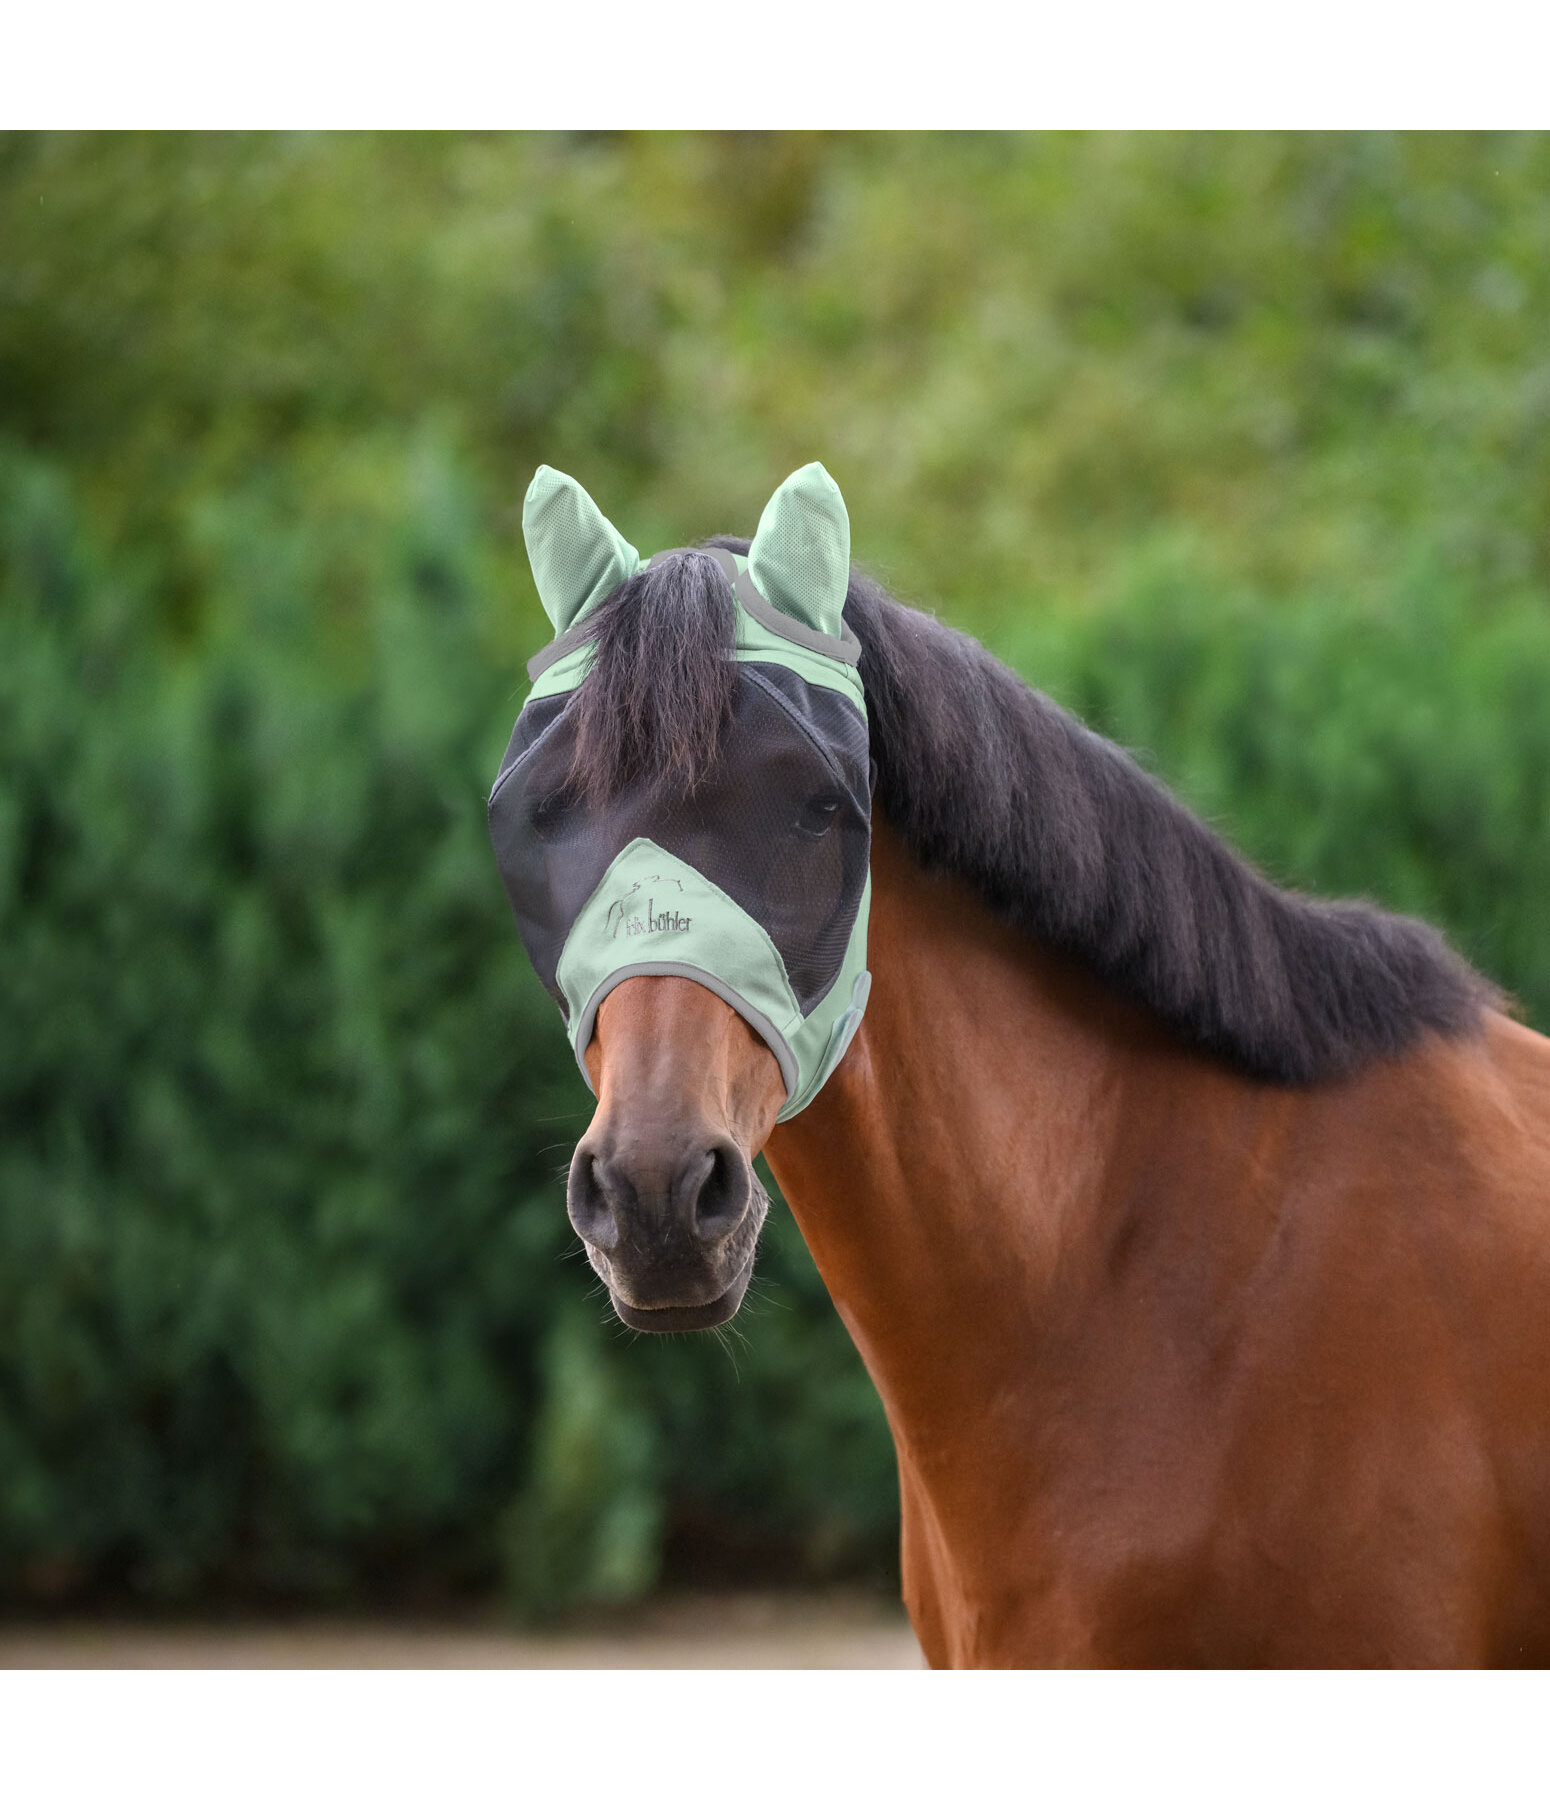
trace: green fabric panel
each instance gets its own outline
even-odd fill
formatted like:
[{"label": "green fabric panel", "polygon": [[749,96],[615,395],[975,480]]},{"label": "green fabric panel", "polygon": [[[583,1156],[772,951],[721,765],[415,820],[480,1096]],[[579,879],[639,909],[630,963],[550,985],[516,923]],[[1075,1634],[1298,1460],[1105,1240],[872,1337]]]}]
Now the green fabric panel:
[{"label": "green fabric panel", "polygon": [[870,899],[870,876],[869,872],[846,952],[836,983],[793,1036],[792,1043],[800,1073],[799,1085],[777,1115],[782,1123],[804,1109],[815,1097],[852,1042],[864,1011],[870,985],[866,964]]},{"label": "green fabric panel", "polygon": [[749,570],[758,591],[774,606],[818,632],[839,637],[850,567],[850,528],[841,491],[820,462],[812,462],[789,476],[767,502],[749,551]]},{"label": "green fabric panel", "polygon": [[573,478],[542,464],[528,487],[523,509],[523,533],[540,598],[557,634],[568,630],[598,601],[641,568],[640,555],[609,522],[585,490]]},{"label": "green fabric panel", "polygon": [[544,670],[531,685],[527,699],[532,700],[571,690],[580,685],[589,670],[594,653],[594,646],[589,643],[578,648]]},{"label": "green fabric panel", "polygon": [[811,683],[829,688],[844,694],[865,713],[865,699],[862,684],[854,670],[786,642],[766,631],[738,608],[737,654],[740,661],[774,663],[791,669]]},{"label": "green fabric panel", "polygon": [[[648,838],[636,838],[619,853],[577,917],[560,958],[557,975],[576,1034],[589,1024],[591,998],[619,971],[635,964],[669,962],[701,970],[733,990],[764,1018],[788,1047],[804,1023],[781,959],[769,935],[715,884]],[[587,1044],[572,1039],[579,1062]]]}]

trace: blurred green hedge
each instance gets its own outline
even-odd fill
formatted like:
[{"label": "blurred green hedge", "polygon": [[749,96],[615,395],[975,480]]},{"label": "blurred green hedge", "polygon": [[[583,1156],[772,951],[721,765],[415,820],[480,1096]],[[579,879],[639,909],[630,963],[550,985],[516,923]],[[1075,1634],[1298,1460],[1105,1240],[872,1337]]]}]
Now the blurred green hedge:
[{"label": "blurred green hedge", "polygon": [[106,1585],[169,1601],[222,1590],[272,1595],[455,1594],[501,1578],[529,1612],[636,1595],[653,1582],[676,1533],[684,1572],[696,1573],[696,1519],[724,1559],[743,1546],[782,1576],[854,1572],[883,1562],[894,1526],[890,1451],[874,1400],[789,1223],[778,1223],[743,1339],[631,1347],[570,1247],[562,1170],[590,1107],[553,1009],[528,970],[492,867],[482,805],[516,700],[474,626],[470,520],[445,469],[422,460],[382,491],[364,642],[342,667],[317,629],[308,530],[239,507],[216,529],[221,621],[192,652],[148,645],[139,624],[150,601],[93,561],[59,480],[15,457],[0,466],[0,943],[0,1583],[22,1595]]},{"label": "blurred green hedge", "polygon": [[571,1248],[561,1176],[589,1100],[516,941],[484,838],[483,801],[542,629],[520,548],[516,500],[539,459],[576,472],[643,548],[749,526],[780,476],[820,454],[848,493],[859,555],[1143,757],[1278,878],[1422,912],[1550,1024],[1550,340],[1550,152],[1540,138],[816,137],[16,137],[0,139],[0,1598],[430,1597],[500,1588],[532,1615],[636,1596],[661,1579],[893,1578],[897,1499],[882,1414],[787,1214],[776,1208],[753,1296],[725,1339],[629,1340]]}]

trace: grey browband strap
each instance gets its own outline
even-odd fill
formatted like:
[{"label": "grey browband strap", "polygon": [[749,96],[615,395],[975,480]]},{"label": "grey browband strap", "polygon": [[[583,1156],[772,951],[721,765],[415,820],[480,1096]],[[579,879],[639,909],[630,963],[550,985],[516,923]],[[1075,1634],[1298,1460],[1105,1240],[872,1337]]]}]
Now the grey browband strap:
[{"label": "grey browband strap", "polygon": [[[699,552],[714,559],[733,586],[738,599],[750,616],[768,631],[803,648],[853,667],[859,664],[862,646],[849,625],[843,624],[840,638],[821,633],[782,613],[758,592],[746,567],[739,570],[731,553],[718,547],[707,547]],[[585,618],[559,636],[529,660],[526,666],[530,682],[588,639],[588,625]],[[643,567],[647,567],[682,552],[676,549],[656,553]]]},{"label": "grey browband strap", "polygon": [[[733,586],[738,599],[752,618],[774,634],[814,652],[851,666],[858,665],[861,652],[860,642],[847,624],[843,626],[842,637],[836,638],[819,632],[779,611],[759,593],[746,567],[740,570],[732,554],[720,547],[706,547],[701,552],[716,561]],[[659,553],[662,558],[680,554],[676,549]],[[660,558],[654,555],[652,564]]]},{"label": "grey browband strap", "polygon": [[804,648],[852,666],[859,664],[861,649],[859,641],[848,625],[843,625],[841,637],[837,638],[819,632],[784,614],[768,602],[755,586],[747,568],[739,569],[731,553],[721,548],[707,548],[702,552],[715,559],[734,587],[737,597],[751,617],[773,633]]},{"label": "grey browband strap", "polygon": [[862,646],[848,624],[842,624],[842,636],[837,638],[819,632],[780,612],[759,594],[746,568],[737,573],[735,588],[738,598],[750,616],[770,631],[802,647],[851,666],[859,664]]},{"label": "grey browband strap", "polygon": [[536,682],[542,673],[587,640],[587,622],[583,620],[558,636],[527,662],[526,671],[530,682]]}]

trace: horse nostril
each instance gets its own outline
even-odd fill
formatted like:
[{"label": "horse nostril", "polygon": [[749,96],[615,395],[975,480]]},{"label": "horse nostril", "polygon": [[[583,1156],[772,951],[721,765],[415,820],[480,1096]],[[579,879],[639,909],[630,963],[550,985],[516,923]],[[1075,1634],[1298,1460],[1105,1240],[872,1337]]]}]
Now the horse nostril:
[{"label": "horse nostril", "polygon": [[598,1176],[596,1156],[589,1150],[579,1146],[572,1161],[568,1182],[567,1209],[574,1228],[585,1241],[606,1254],[614,1250],[619,1243],[619,1226],[610,1200]]},{"label": "horse nostril", "polygon": [[681,1252],[685,1233],[709,1250],[730,1236],[745,1218],[754,1184],[746,1158],[732,1142],[701,1139],[701,1147],[685,1156],[681,1140],[660,1146],[650,1137],[583,1141],[573,1156],[567,1186],[567,1209],[575,1231],[589,1246],[611,1259],[672,1254],[675,1236]]},{"label": "horse nostril", "polygon": [[730,1235],[746,1214],[749,1194],[749,1181],[746,1165],[740,1156],[722,1146],[716,1146],[709,1151],[710,1166],[693,1200],[691,1221],[694,1234],[702,1240],[716,1241]]}]

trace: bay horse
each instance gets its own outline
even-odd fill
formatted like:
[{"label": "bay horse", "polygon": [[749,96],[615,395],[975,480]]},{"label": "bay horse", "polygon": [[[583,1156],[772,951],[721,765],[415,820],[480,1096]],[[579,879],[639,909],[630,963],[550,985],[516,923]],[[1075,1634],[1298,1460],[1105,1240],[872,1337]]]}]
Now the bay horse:
[{"label": "bay horse", "polygon": [[[634,975],[606,995],[584,1058],[599,1103],[570,1168],[568,1211],[623,1319],[642,1330],[714,1322],[707,1291],[739,1301],[767,1202],[751,1169],[762,1149],[880,1395],[898,1452],[904,1601],[931,1666],[1542,1664],[1550,1653],[1550,1042],[1507,1017],[1503,1000],[1422,922],[1279,890],[1130,760],[965,638],[851,573],[843,617],[859,641],[875,775],[869,1005],[851,1048],[811,1106],[777,1125],[785,1088],[772,1051],[721,996],[679,975]],[[641,754],[682,768],[707,751],[702,689],[674,690],[687,636],[723,657],[723,615],[687,616],[670,646],[638,628],[651,571],[601,601],[591,627],[596,662],[581,689],[599,718],[630,714]],[[713,1182],[718,1230],[701,1244],[675,1228],[668,1196]]]}]

